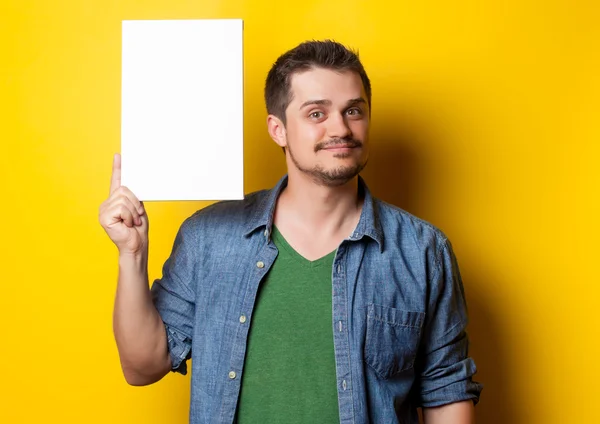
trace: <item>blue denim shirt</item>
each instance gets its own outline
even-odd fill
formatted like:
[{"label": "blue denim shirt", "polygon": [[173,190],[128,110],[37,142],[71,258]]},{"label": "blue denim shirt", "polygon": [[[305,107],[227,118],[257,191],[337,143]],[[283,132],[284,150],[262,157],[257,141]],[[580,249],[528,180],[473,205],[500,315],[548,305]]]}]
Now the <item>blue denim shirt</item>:
[{"label": "blue denim shirt", "polygon": [[[418,423],[416,407],[433,407],[468,399],[477,402],[482,387],[471,379],[476,370],[473,360],[468,357],[467,312],[463,288],[457,264],[450,242],[440,230],[400,209],[372,197],[363,180],[358,180],[365,197],[359,222],[353,233],[339,245],[334,259],[332,275],[332,318],[340,423]],[[152,285],[153,300],[165,324],[173,370],[185,374],[188,360],[191,356],[191,388],[190,423],[233,423],[242,379],[247,341],[258,288],[279,253],[270,238],[277,196],[288,182],[284,176],[274,189],[247,195],[244,200],[219,202],[195,213],[183,223],[176,237],[172,253],[163,267],[163,276]]]}]

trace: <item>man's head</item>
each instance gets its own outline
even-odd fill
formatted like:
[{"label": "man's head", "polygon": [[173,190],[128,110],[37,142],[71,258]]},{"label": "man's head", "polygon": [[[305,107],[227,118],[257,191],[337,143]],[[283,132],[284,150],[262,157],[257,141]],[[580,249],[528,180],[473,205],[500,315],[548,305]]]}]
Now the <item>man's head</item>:
[{"label": "man's head", "polygon": [[331,41],[314,41],[303,43],[279,57],[268,74],[265,89],[265,97],[268,114],[268,127],[271,138],[286,151],[289,173],[300,172],[311,176],[316,183],[329,186],[341,185],[353,178],[365,167],[368,157],[368,137],[371,97],[370,82],[357,54],[338,43]]}]

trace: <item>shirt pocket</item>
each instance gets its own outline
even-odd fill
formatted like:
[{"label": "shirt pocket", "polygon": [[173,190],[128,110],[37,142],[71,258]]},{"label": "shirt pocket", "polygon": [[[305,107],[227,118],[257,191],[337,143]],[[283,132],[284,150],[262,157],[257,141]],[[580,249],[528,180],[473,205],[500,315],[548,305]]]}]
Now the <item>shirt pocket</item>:
[{"label": "shirt pocket", "polygon": [[407,311],[369,303],[367,307],[367,318],[365,348],[365,362],[383,379],[389,379],[404,371],[413,368],[414,362],[420,342],[422,328],[425,314],[421,312]]}]

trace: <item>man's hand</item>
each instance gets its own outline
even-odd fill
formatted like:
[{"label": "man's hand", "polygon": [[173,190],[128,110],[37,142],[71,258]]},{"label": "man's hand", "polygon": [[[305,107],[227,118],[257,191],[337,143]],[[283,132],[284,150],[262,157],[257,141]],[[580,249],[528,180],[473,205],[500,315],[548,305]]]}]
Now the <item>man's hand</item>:
[{"label": "man's hand", "polygon": [[149,222],[142,203],[137,198],[127,187],[121,185],[121,158],[119,154],[115,154],[114,158],[110,188],[110,194],[107,200],[101,204],[99,212],[99,219],[100,223],[110,238],[115,244],[121,254],[137,254],[147,251]]}]

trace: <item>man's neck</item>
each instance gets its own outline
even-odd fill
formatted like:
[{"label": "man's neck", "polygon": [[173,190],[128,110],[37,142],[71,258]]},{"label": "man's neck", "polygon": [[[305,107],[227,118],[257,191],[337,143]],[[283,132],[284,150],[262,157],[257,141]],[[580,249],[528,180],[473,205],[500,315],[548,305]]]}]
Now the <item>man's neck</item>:
[{"label": "man's neck", "polygon": [[[332,187],[316,184],[310,176],[299,173],[288,175],[288,184],[279,197],[277,203],[275,224],[279,226],[278,221],[293,222],[297,228],[313,234],[335,235],[342,231],[350,234],[358,222],[363,201],[358,192],[358,177],[354,177],[344,185]],[[284,219],[281,214],[285,214]]]}]

